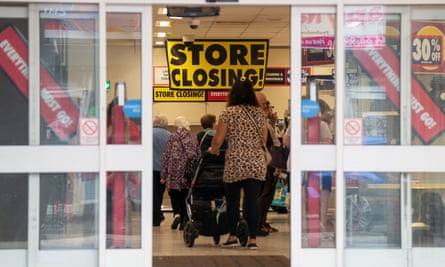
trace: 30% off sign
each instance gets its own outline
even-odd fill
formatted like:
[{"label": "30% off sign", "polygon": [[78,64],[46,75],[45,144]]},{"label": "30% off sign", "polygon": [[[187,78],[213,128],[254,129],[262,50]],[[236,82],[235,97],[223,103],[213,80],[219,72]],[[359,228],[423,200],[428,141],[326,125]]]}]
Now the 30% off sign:
[{"label": "30% off sign", "polygon": [[412,36],[412,64],[421,65],[423,69],[429,71],[436,70],[441,67],[442,62],[444,58],[444,52],[443,47],[444,37],[443,33],[440,29],[436,27],[431,25],[427,25],[419,29],[416,34]]}]

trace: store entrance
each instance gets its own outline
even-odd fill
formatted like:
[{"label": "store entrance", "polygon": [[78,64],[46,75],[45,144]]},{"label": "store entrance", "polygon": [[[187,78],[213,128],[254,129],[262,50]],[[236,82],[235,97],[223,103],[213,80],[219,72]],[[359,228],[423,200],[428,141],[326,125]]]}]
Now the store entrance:
[{"label": "store entrance", "polygon": [[[200,120],[205,115],[214,115],[217,120],[221,112],[226,107],[229,90],[234,79],[246,76],[255,83],[255,89],[264,93],[276,117],[273,124],[280,140],[284,132],[289,114],[290,82],[290,6],[229,6],[225,5],[220,8],[217,16],[187,15],[187,7],[179,7],[169,12],[182,12],[182,19],[169,18],[165,10],[166,6],[153,6],[153,43],[157,45],[153,49],[153,116],[160,114],[167,116],[169,123],[168,130],[172,133],[177,130],[173,123],[178,116],[184,116],[190,124],[191,130],[194,136],[205,129]],[[186,247],[191,244],[186,240],[186,231],[172,226],[173,218],[172,205],[167,191],[164,192],[162,208],[165,219],[159,226],[153,227],[153,254],[155,258],[170,256],[192,256],[200,254],[221,255],[229,256],[237,254],[239,250],[228,250],[220,248],[220,243],[225,242],[227,232],[213,236],[208,233],[195,236],[191,250]],[[267,220],[278,232],[271,232],[266,236],[258,236],[258,244],[265,255],[282,255],[285,259],[285,263],[290,264],[290,210],[284,200],[268,204]],[[195,51],[193,60],[188,60],[189,51]],[[164,28],[160,26],[162,21],[171,26]],[[162,32],[168,36],[159,38]],[[201,12],[209,11],[195,7]],[[187,63],[182,66],[181,59]],[[263,68],[261,61],[267,63]],[[272,197],[276,191],[272,188]],[[256,62],[251,59],[259,57]],[[288,189],[287,181],[284,186]]]}]

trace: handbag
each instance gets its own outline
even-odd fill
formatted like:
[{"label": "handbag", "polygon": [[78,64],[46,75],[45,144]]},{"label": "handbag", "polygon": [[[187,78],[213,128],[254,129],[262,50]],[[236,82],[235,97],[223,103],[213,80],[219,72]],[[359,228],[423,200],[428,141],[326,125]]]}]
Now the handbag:
[{"label": "handbag", "polygon": [[187,159],[185,167],[184,176],[187,180],[188,181],[190,182],[193,178],[195,174],[195,172],[198,166],[198,164],[196,160]]},{"label": "handbag", "polygon": [[266,165],[269,165],[272,160],[272,156],[268,149],[266,144],[263,138],[259,128],[256,123],[255,121],[247,110],[242,106],[243,111],[245,112],[254,124],[256,128],[261,140],[262,140],[262,149],[264,152],[265,161]]},{"label": "handbag", "polygon": [[281,146],[272,146],[269,150],[272,157],[272,159],[269,165],[274,168],[287,169],[287,162],[289,154],[289,149],[283,145],[279,145]]},{"label": "handbag", "polygon": [[264,147],[262,147],[264,151],[265,155],[265,159],[266,165],[269,165],[272,160],[273,159],[271,154],[265,145],[262,146]]},{"label": "handbag", "polygon": [[[184,177],[188,180],[186,181],[190,182],[197,176],[198,168],[199,165],[201,161],[199,161],[192,159],[187,159],[185,166]],[[200,143],[199,145],[201,146],[206,136],[208,135],[209,131],[206,131],[202,138],[201,137]],[[183,144],[181,141],[181,144],[183,148],[183,150],[185,149]]]}]

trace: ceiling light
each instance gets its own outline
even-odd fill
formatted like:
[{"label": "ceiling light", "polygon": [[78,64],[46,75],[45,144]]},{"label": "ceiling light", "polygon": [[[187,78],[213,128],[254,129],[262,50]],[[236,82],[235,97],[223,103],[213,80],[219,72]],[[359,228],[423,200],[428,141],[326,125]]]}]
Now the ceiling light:
[{"label": "ceiling light", "polygon": [[166,32],[158,32],[156,35],[156,37],[162,38],[166,37],[167,33],[166,35]]},{"label": "ceiling light", "polygon": [[159,27],[171,27],[171,25],[170,21],[156,21],[156,26]]}]

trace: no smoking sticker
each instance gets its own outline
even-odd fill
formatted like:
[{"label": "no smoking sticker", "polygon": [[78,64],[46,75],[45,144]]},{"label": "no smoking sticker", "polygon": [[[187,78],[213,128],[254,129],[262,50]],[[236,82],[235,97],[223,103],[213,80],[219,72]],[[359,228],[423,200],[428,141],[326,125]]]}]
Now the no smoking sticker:
[{"label": "no smoking sticker", "polygon": [[79,123],[80,127],[80,144],[83,145],[98,145],[98,136],[99,138],[98,131],[99,128],[98,123],[98,119],[90,118],[81,118]]},{"label": "no smoking sticker", "polygon": [[344,144],[347,145],[360,145],[362,144],[363,122],[361,118],[351,118],[349,119],[345,119],[344,124]]}]

